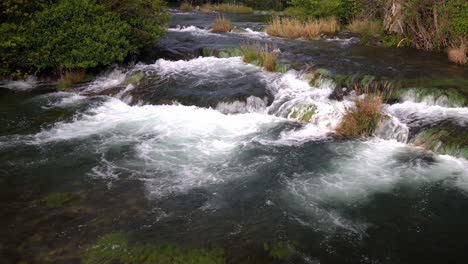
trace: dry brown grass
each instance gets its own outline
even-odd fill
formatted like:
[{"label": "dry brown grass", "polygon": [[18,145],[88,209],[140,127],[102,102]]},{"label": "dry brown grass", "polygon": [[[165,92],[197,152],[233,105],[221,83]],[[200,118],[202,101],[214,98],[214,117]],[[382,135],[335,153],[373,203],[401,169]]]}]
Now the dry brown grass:
[{"label": "dry brown grass", "polygon": [[213,23],[212,30],[212,32],[218,33],[222,33],[229,32],[233,27],[231,22],[225,18],[221,16],[219,17],[217,17]]},{"label": "dry brown grass", "polygon": [[353,138],[367,136],[371,136],[377,127],[383,116],[383,115],[380,111],[381,106],[383,102],[382,96],[372,94],[368,94],[363,98],[359,97],[355,99],[355,107],[347,109],[341,123],[336,129],[336,136],[343,138]]},{"label": "dry brown grass", "polygon": [[65,89],[72,86],[74,84],[80,83],[84,81],[86,77],[86,71],[83,69],[75,69],[73,70],[65,70],[61,72],[59,80],[57,82],[57,87],[61,90]]},{"label": "dry brown grass", "polygon": [[193,10],[193,6],[190,4],[186,2],[182,2],[180,6],[180,10],[186,12],[192,11]]},{"label": "dry brown grass", "polygon": [[232,13],[247,14],[252,13],[255,11],[253,9],[247,6],[240,4],[224,3],[226,4],[217,4],[213,5],[209,4],[204,4],[203,9],[207,10],[220,12],[223,13]]},{"label": "dry brown grass", "polygon": [[467,45],[465,40],[461,40],[458,44],[453,44],[449,47],[447,52],[449,60],[453,62],[461,65],[465,65],[468,61],[467,53],[468,53]]},{"label": "dry brown grass", "polygon": [[282,18],[276,17],[268,25],[266,30],[269,35],[279,37],[287,38],[291,39],[302,38],[314,38],[320,36],[320,33],[327,33],[336,32],[339,26],[337,21],[335,18],[312,20],[306,21],[304,22],[297,19],[291,18]]},{"label": "dry brown grass", "polygon": [[377,20],[361,19],[353,19],[349,25],[348,24],[347,29],[351,32],[358,34],[369,36],[371,36],[379,34],[383,32],[383,27],[381,22]]}]

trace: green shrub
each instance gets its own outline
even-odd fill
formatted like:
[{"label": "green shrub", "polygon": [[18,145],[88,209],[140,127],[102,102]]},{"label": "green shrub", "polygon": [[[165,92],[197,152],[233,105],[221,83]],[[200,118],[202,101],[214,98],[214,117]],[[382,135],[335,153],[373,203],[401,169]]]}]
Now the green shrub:
[{"label": "green shrub", "polygon": [[121,19],[130,25],[130,42],[132,46],[132,51],[134,52],[146,46],[153,46],[157,41],[165,32],[166,25],[168,21],[169,17],[167,13],[166,0],[100,0],[101,3],[109,10],[119,14]]},{"label": "green shrub", "polygon": [[119,16],[106,10],[103,6],[97,5],[89,0],[63,0],[59,4],[50,6],[34,16],[30,30],[32,53],[31,58],[34,65],[39,69],[44,69],[57,67],[68,68],[86,68],[95,67],[98,65],[107,65],[117,61],[122,61],[132,48],[129,41],[129,36],[130,26],[126,23],[120,20]]}]

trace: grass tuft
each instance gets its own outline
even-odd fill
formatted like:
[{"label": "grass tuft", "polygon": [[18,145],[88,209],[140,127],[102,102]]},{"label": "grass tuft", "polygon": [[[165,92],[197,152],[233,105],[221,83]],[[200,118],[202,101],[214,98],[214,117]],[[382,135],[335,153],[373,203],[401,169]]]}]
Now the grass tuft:
[{"label": "grass tuft", "polygon": [[180,6],[180,10],[185,12],[189,12],[193,10],[193,6],[187,2],[182,2]]},{"label": "grass tuft", "polygon": [[215,11],[223,13],[228,13],[249,14],[254,12],[254,10],[253,9],[247,6],[240,4],[225,3],[223,4],[215,4],[217,5],[205,4],[203,7],[204,10]]},{"label": "grass tuft", "polygon": [[355,107],[347,109],[344,116],[342,121],[339,125],[336,130],[336,135],[341,138],[351,138],[371,136],[377,127],[383,116],[380,110],[383,100],[381,95],[370,94],[366,94],[364,98],[358,97],[355,100]]},{"label": "grass tuft", "polygon": [[462,65],[466,64],[468,61],[467,53],[468,53],[467,45],[465,40],[461,40],[457,46],[457,44],[453,44],[449,47],[447,52],[449,60],[455,63]]},{"label": "grass tuft", "polygon": [[265,68],[265,70],[273,72],[277,69],[278,61],[277,56],[274,51],[274,48],[266,44],[262,47],[258,45],[249,44],[249,45],[241,45],[241,51],[243,55],[243,61],[246,63],[250,63]]},{"label": "grass tuft", "polygon": [[315,38],[321,35],[319,33],[332,33],[337,31],[339,26],[338,21],[334,18],[311,20],[304,22],[298,19],[292,18],[283,18],[275,17],[268,25],[266,30],[269,35],[279,37],[287,38],[291,39],[304,38]]},{"label": "grass tuft", "polygon": [[374,36],[383,32],[383,27],[381,21],[376,20],[362,19],[353,19],[349,25],[347,27],[348,30],[353,33],[359,34],[365,36]]},{"label": "grass tuft", "polygon": [[233,27],[231,22],[222,16],[221,16],[219,17],[218,17],[214,20],[212,28],[212,32],[219,33],[223,33],[231,31]]},{"label": "grass tuft", "polygon": [[66,70],[62,72],[60,77],[57,83],[57,86],[59,90],[63,90],[72,86],[75,84],[84,82],[87,80],[86,71],[83,69],[76,69],[72,70]]}]

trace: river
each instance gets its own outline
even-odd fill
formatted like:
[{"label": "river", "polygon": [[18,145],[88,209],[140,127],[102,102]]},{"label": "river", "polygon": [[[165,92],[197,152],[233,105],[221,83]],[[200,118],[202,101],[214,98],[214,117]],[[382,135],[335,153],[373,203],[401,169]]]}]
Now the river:
[{"label": "river", "polygon": [[[227,263],[465,263],[468,232],[468,162],[463,155],[444,155],[430,152],[412,143],[420,128],[448,122],[455,125],[466,135],[468,123],[468,107],[450,103],[450,98],[429,96],[422,97],[408,91],[397,103],[385,105],[383,111],[389,116],[371,139],[339,140],[332,135],[347,108],[353,105],[352,94],[338,101],[330,97],[336,87],[333,81],[325,79],[312,86],[307,80],[304,69],[313,65],[338,74],[383,76],[387,78],[430,78],[447,83],[455,79],[467,83],[468,68],[450,64],[443,55],[404,49],[391,49],[361,46],[357,38],[345,35],[317,40],[288,40],[270,37],[262,32],[267,17],[263,15],[228,15],[239,31],[216,35],[208,31],[215,14],[184,13],[173,10],[167,35],[153,51],[160,59],[146,58],[136,65],[110,68],[94,81],[64,92],[54,92],[53,84],[34,80],[1,83],[0,98],[0,263],[81,263],[85,251],[104,235],[117,232],[125,234],[132,243],[159,243],[199,249],[220,248]],[[220,51],[253,42],[273,44],[280,52],[281,61],[292,66],[286,73],[271,73],[245,63],[237,56],[210,56],[203,53]],[[295,119],[293,113],[314,107],[314,115],[306,122]]]}]

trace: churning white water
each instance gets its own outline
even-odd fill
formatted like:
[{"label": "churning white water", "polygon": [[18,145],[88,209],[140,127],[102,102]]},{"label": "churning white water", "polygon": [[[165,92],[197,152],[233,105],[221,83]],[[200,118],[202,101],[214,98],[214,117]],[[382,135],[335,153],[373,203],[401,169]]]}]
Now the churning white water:
[{"label": "churning white water", "polygon": [[[215,109],[176,105],[152,105],[130,106],[118,99],[109,99],[100,106],[90,110],[71,123],[61,123],[36,135],[36,141],[41,143],[88,138],[98,138],[97,143],[89,147],[102,156],[102,162],[89,173],[96,176],[118,178],[121,174],[144,181],[150,195],[161,196],[176,192],[182,192],[214,184],[222,184],[254,173],[233,162],[242,147],[255,142],[272,146],[294,145],[300,148],[306,141],[327,139],[339,123],[347,107],[353,107],[353,95],[341,101],[328,99],[335,86],[330,82],[323,82],[317,87],[313,87],[299,72],[291,71],[285,74],[268,73],[257,67],[243,63],[240,57],[222,59],[209,57],[183,61],[170,61],[161,59],[151,65],[137,65],[134,70],[142,70],[147,75],[155,74],[162,78],[188,78],[194,87],[198,84],[206,82],[219,82],[219,87],[229,86],[228,76],[234,74],[260,79],[274,98],[270,106],[265,98],[250,96],[245,101],[219,102]],[[447,108],[419,103],[405,102],[385,107],[383,111],[389,115],[380,125],[376,132],[376,138],[361,142],[345,142],[329,144],[329,148],[335,156],[328,166],[316,171],[298,173],[287,179],[285,189],[306,204],[317,204],[330,201],[353,202],[365,201],[374,193],[389,191],[399,184],[416,184],[446,179],[452,186],[467,190],[468,166],[466,160],[434,155],[434,161],[426,163],[422,157],[423,150],[405,145],[408,140],[407,122],[426,122],[452,117],[465,124],[467,115],[466,108]],[[89,87],[88,91],[117,85],[123,82],[126,74],[115,70],[106,77],[101,77]],[[275,140],[268,136],[269,130],[287,123],[301,124],[297,129],[285,130]],[[116,146],[131,145],[132,152],[123,158],[109,157],[108,153]],[[294,115],[304,110],[314,109],[310,119],[305,123]],[[71,97],[60,103],[81,99]],[[123,91],[136,88],[128,85]],[[185,89],[197,89],[190,86]]]}]

